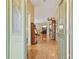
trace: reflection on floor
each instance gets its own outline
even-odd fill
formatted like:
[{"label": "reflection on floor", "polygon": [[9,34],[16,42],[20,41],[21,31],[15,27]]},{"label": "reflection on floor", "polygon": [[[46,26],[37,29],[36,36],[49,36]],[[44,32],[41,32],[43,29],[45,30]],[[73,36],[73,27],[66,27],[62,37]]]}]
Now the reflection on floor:
[{"label": "reflection on floor", "polygon": [[45,41],[41,40],[38,44],[30,46],[29,48],[28,46],[28,58],[26,59],[58,59],[58,45],[57,41],[52,40],[48,41]]}]

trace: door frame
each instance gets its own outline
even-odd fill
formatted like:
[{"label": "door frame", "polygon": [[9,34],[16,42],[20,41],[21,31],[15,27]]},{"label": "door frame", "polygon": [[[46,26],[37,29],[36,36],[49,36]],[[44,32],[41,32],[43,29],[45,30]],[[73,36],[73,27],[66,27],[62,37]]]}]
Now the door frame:
[{"label": "door frame", "polygon": [[73,0],[67,0],[67,59],[70,59],[68,58],[73,59]]},{"label": "door frame", "polygon": [[27,13],[27,19],[28,23],[27,21],[28,25],[28,28],[26,32],[29,34],[27,34],[28,36],[28,43],[29,41],[28,45],[31,45],[31,15],[28,11]]},{"label": "door frame", "polygon": [[[73,37],[73,20],[72,20],[73,19],[72,17],[73,17],[73,0],[67,0],[67,21],[68,21],[67,28],[68,29],[67,35],[68,35],[68,38],[67,38],[67,59],[69,59],[69,56],[71,57],[70,59],[73,59],[73,40],[72,40],[73,38],[72,37]],[[6,57],[7,59],[11,59],[9,57],[10,54],[9,54],[9,49],[8,48],[10,48],[10,44],[9,43],[10,43],[10,25],[9,25],[10,24],[10,17],[9,16],[10,16],[10,12],[9,11],[10,11],[10,0],[7,0],[7,8],[6,11],[7,11],[7,14],[6,14],[7,16],[6,16]],[[69,19],[71,20],[69,21]],[[69,33],[72,32],[72,33]],[[69,48],[69,47],[71,47]],[[70,49],[70,48],[72,48]],[[71,7],[71,8],[70,7]]]}]

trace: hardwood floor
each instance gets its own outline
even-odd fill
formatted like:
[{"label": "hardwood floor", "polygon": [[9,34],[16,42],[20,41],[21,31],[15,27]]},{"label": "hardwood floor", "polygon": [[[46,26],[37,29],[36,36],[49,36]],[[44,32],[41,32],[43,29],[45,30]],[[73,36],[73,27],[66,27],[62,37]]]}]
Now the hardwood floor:
[{"label": "hardwood floor", "polygon": [[42,39],[39,43],[38,41],[38,44],[34,45],[28,47],[28,58],[26,59],[58,59],[58,45],[57,41],[52,40],[48,41],[43,41]]}]

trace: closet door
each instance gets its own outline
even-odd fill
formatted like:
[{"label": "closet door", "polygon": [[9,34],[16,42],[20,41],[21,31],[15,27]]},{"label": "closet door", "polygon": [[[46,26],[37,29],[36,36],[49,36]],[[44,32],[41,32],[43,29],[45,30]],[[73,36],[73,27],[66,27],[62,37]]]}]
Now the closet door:
[{"label": "closet door", "polygon": [[[25,59],[25,15],[24,4],[24,0],[8,0],[9,5],[8,6],[8,11],[9,15],[8,16],[8,20],[7,20],[9,23],[9,29],[8,30],[10,31],[8,31],[10,35],[9,36],[8,43],[9,43],[8,47],[9,46],[8,50],[9,48],[8,52],[9,56],[8,59]],[[7,26],[8,26],[8,25],[7,24]]]},{"label": "closet door", "polygon": [[58,23],[57,28],[58,26],[58,30],[57,33],[58,31],[57,37],[59,38],[57,38],[60,49],[59,53],[60,51],[60,55],[59,58],[62,59],[67,59],[67,1],[63,0],[62,4],[59,6],[59,16]]}]

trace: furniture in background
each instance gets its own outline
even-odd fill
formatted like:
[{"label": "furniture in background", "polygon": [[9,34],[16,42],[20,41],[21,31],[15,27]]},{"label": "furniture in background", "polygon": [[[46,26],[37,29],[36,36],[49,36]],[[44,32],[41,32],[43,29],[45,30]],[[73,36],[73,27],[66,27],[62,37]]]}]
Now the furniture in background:
[{"label": "furniture in background", "polygon": [[31,44],[36,44],[37,43],[36,34],[36,27],[34,23],[31,23]]}]

